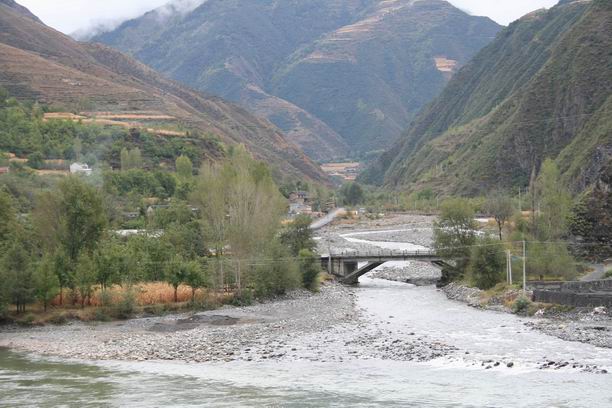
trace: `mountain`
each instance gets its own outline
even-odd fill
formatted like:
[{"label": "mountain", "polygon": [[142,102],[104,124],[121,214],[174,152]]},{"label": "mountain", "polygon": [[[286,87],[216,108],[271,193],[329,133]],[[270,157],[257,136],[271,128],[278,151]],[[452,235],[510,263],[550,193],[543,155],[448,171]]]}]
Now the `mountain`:
[{"label": "mountain", "polygon": [[113,31],[99,35],[93,39],[124,51],[172,78],[195,88],[238,102],[260,116],[266,117],[284,131],[313,158],[323,160],[380,149],[390,145],[408,124],[418,110],[440,91],[454,72],[494,38],[500,27],[490,19],[470,16],[442,0],[285,0],[209,0],[187,13],[167,7],[152,11],[139,18],[126,22]]},{"label": "mountain", "polygon": [[286,140],[281,131],[267,121],[255,117],[243,109],[216,97],[207,96],[167,79],[143,64],[111,48],[98,44],[80,43],[46,26],[24,8],[9,0],[0,0],[0,86],[6,88],[12,95],[24,100],[36,100],[52,105],[75,106],[86,105],[89,110],[144,116],[151,113],[153,118],[165,115],[175,119],[177,127],[215,135],[228,144],[243,143],[256,157],[277,167],[280,173],[296,177],[305,177],[318,181],[326,180],[324,173],[294,145]]},{"label": "mountain", "polygon": [[565,0],[549,10],[542,10],[527,15],[500,33],[494,42],[485,48],[456,75],[441,94],[421,112],[396,145],[388,151],[361,178],[367,182],[419,189],[429,187],[447,193],[478,194],[497,187],[509,188],[527,185],[531,173],[547,158],[556,159],[565,179],[575,191],[582,191],[598,179],[612,158],[612,3],[606,0]]}]

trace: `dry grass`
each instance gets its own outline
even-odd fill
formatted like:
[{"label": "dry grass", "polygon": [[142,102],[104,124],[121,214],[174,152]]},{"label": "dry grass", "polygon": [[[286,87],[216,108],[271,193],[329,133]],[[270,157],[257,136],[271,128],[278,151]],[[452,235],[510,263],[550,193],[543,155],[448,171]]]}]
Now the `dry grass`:
[{"label": "dry grass", "polygon": [[82,112],[79,116],[69,112],[54,112],[44,114],[44,120],[70,120],[87,124],[93,124],[103,126],[115,126],[127,128],[134,128],[146,130],[146,131],[160,136],[175,137],[184,137],[188,134],[183,131],[172,130],[156,128],[151,128],[140,122],[128,122],[122,120],[161,121],[176,121],[175,117],[152,112],[143,112],[139,113],[129,112]]},{"label": "dry grass", "polygon": [[[134,294],[137,306],[145,306],[174,303],[174,290],[172,286],[164,282],[141,283],[130,287]],[[114,286],[106,290],[109,297],[113,304],[118,303],[125,295],[126,291],[131,290],[126,287]],[[179,303],[191,301],[192,293],[190,286],[180,285],[176,294]],[[88,304],[90,306],[102,306],[101,289],[98,287]],[[215,294],[210,291],[199,289],[196,292],[196,300],[200,301]],[[64,304],[69,303],[73,296],[68,289],[64,295]],[[60,307],[59,296],[51,303],[56,307]],[[81,299],[77,298],[76,303],[80,304]]]},{"label": "dry grass", "polygon": [[[45,313],[41,304],[28,305],[26,314],[17,314],[14,307],[9,308],[9,319],[19,324],[30,325],[61,324],[71,320],[89,321],[104,320],[111,320],[114,315],[103,303],[101,288],[97,287],[91,299],[83,307],[79,295],[75,297],[70,290],[64,290],[62,303],[60,306],[60,296],[56,297]],[[184,285],[179,286],[177,294],[178,302],[174,302],[174,290],[172,286],[164,282],[153,282],[134,285],[130,289],[126,287],[114,286],[106,291],[107,300],[111,306],[118,305],[124,300],[127,291],[132,290],[135,298],[134,314],[151,314],[155,315],[172,312],[180,312],[193,309],[191,288]],[[234,293],[230,291],[221,292],[207,289],[197,289],[195,297],[196,304],[200,307],[214,308],[231,302],[234,298]]]},{"label": "dry grass", "polygon": [[67,176],[71,173],[70,172],[66,170],[35,170],[35,173],[40,176]]}]

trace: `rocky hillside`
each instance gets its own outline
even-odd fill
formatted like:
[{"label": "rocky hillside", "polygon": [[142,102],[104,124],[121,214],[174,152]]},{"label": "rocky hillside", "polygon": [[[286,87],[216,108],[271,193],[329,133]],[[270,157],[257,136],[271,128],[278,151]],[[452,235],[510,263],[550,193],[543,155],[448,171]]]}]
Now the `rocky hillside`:
[{"label": "rocky hillside", "polygon": [[283,130],[313,158],[324,160],[349,154],[380,149],[391,144],[408,124],[416,112],[440,91],[454,72],[494,38],[500,27],[489,19],[470,16],[442,0],[342,0],[280,1],[258,0],[209,0],[188,13],[168,6],[151,12],[93,39],[129,53],[148,65],[190,86],[238,102],[257,114],[267,118]]},{"label": "rocky hillside", "polygon": [[439,97],[422,111],[397,145],[386,153],[363,177],[365,181],[420,189],[426,187],[449,193],[476,194],[498,187],[510,188],[527,185],[531,172],[547,158],[556,159],[567,181],[575,191],[582,191],[597,180],[612,156],[612,3],[605,0],[566,0],[550,10],[534,12],[509,26],[455,76]]},{"label": "rocky hillside", "polygon": [[10,0],[0,0],[0,86],[8,89],[11,94],[23,100],[36,100],[55,106],[87,106],[87,110],[115,112],[151,112],[170,116],[176,119],[179,127],[216,135],[227,144],[242,143],[259,159],[269,162],[283,174],[322,181],[327,178],[318,167],[306,157],[300,149],[286,140],[282,132],[268,122],[255,117],[243,109],[218,98],[206,96],[177,83],[166,79],[152,69],[117,51],[103,45],[80,43],[44,25],[27,10]]}]

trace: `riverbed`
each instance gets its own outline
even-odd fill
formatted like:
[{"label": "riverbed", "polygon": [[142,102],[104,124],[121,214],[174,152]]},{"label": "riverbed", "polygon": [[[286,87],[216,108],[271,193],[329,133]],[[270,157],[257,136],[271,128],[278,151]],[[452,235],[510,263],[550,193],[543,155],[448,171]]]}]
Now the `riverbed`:
[{"label": "riverbed", "polygon": [[[612,350],[549,336],[526,325],[531,319],[472,308],[462,303],[451,301],[433,286],[417,286],[365,276],[358,287],[348,288],[333,284],[325,285],[318,295],[299,292],[282,299],[245,308],[229,308],[207,313],[111,323],[17,330],[0,332],[0,345],[11,346],[13,351],[0,350],[0,406],[127,406],[134,407],[169,406],[269,406],[308,407],[333,406],[496,407],[612,407],[612,376],[604,373],[612,370]],[[368,245],[362,241],[427,245],[427,230],[409,231],[417,226],[394,228],[381,224],[376,232],[342,228],[328,232],[341,248]]]}]

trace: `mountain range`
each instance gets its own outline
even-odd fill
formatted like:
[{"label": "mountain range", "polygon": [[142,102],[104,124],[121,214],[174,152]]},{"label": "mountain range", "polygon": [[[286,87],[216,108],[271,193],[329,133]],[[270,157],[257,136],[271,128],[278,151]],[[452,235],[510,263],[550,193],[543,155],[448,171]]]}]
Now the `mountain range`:
[{"label": "mountain range", "polygon": [[366,182],[416,190],[428,188],[447,193],[473,195],[499,188],[508,189],[527,186],[531,175],[547,157],[556,160],[566,183],[576,192],[582,191],[597,182],[605,172],[610,172],[612,160],[612,2],[605,0],[564,0],[551,9],[537,11],[525,16],[502,31],[497,38],[456,74],[442,93],[420,113],[395,146],[387,151],[360,179]]},{"label": "mountain range", "polygon": [[[23,100],[39,101],[54,106],[70,106],[87,105],[88,109],[104,113],[126,113],[130,116],[170,117],[176,120],[178,126],[192,130],[194,135],[198,133],[213,134],[229,145],[240,143],[245,145],[257,158],[271,164],[281,175],[326,182],[326,175],[297,147],[286,139],[284,134],[269,122],[254,116],[242,108],[219,98],[202,94],[176,82],[167,79],[147,66],[116,50],[100,44],[78,42],[46,26],[28,10],[12,0],[0,0],[0,85],[8,90],[11,95]],[[209,156],[216,157],[219,153],[214,146],[210,146]]]},{"label": "mountain range", "polygon": [[439,93],[454,73],[482,48],[493,39],[501,27],[488,18],[471,16],[443,0],[208,0],[194,9],[166,6],[124,23],[114,30],[97,35],[92,39],[123,51],[162,73],[191,87],[239,103],[257,115],[268,119],[282,130],[312,158],[320,161],[388,148],[409,124],[419,110]]}]

